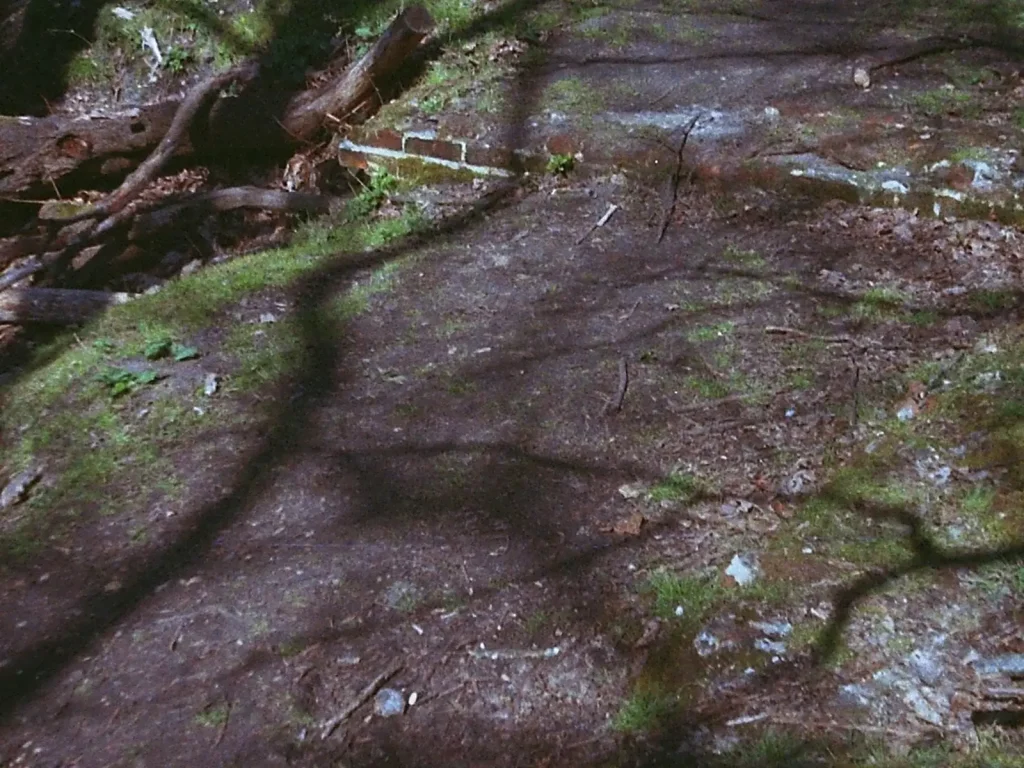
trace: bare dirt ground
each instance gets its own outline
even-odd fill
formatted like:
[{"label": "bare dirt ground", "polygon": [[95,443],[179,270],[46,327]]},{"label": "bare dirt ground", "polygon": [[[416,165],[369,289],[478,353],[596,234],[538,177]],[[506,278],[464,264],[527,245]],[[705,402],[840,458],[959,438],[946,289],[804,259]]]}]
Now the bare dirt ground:
[{"label": "bare dirt ground", "polygon": [[[663,238],[664,186],[628,169],[589,176],[424,188],[376,213],[378,223],[400,218],[420,200],[456,199],[420,236],[343,252],[277,281],[271,263],[253,260],[251,289],[193,323],[207,293],[244,269],[242,258],[164,289],[177,304],[153,303],[147,320],[86,328],[68,346],[47,350],[17,392],[67,388],[66,405],[4,421],[4,444],[45,430],[69,409],[97,417],[86,451],[60,456],[59,436],[33,456],[47,467],[34,491],[42,501],[5,510],[0,549],[0,766],[1024,765],[1020,683],[1024,635],[1023,376],[1020,288],[1024,230],[992,221],[927,216],[750,189],[684,188]],[[145,365],[144,356],[110,349],[111,328],[182,322],[182,340],[203,352],[199,360],[160,364],[164,377],[152,388],[109,399],[83,400],[92,362],[62,381],[46,366],[74,349],[94,349],[125,366]],[[104,480],[56,497],[53,484],[77,472]],[[401,697],[401,713],[386,717],[374,708],[380,688]],[[93,475],[79,467],[113,450],[116,462]],[[203,380],[218,373],[224,388],[206,396]]]}]

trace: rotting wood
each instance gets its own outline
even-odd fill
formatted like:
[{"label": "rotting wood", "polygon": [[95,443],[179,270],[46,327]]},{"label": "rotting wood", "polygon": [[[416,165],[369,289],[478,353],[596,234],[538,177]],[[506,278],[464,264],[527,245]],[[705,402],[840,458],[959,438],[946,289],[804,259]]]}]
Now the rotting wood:
[{"label": "rotting wood", "polygon": [[73,325],[85,322],[99,312],[110,306],[126,303],[132,298],[131,294],[86,290],[47,288],[14,288],[0,293],[0,323],[21,324],[35,323],[61,325]]},{"label": "rotting wood", "polygon": [[[300,94],[275,113],[267,108],[267,93],[253,86],[237,97],[221,97],[173,143],[172,154],[190,154],[201,150],[216,151],[219,156],[282,147],[311,140],[329,119],[341,121],[375,93],[381,82],[390,77],[435,27],[431,15],[421,6],[411,6],[400,13],[368,53],[334,81],[314,92]],[[125,160],[134,165],[142,154],[153,150],[171,130],[180,111],[185,109],[187,99],[162,102],[121,114],[89,117],[50,116],[46,118],[0,117],[0,196],[13,197],[29,191],[60,188],[61,179],[76,171],[97,175],[113,161],[123,169]],[[243,65],[243,79],[258,81],[258,73],[252,65]]]}]

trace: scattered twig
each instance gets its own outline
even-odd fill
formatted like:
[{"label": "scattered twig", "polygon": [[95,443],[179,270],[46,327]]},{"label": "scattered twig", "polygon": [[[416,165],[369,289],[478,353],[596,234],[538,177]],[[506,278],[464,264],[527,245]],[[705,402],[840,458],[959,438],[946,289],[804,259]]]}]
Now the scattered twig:
[{"label": "scattered twig", "polygon": [[640,305],[642,300],[638,299],[631,308],[628,313],[620,317],[620,322],[624,322],[630,319]]},{"label": "scattered twig", "polygon": [[432,695],[428,695],[418,700],[416,706],[419,707],[427,703],[452,694],[460,690],[471,682],[467,680],[459,683]]},{"label": "scattered twig", "polygon": [[594,224],[582,235],[576,240],[575,244],[579,245],[585,240],[599,227],[603,227],[614,213],[620,207],[616,204],[612,203],[600,219]]},{"label": "scattered twig", "polygon": [[770,717],[768,713],[759,713],[759,714],[743,716],[729,720],[724,724],[728,727],[733,727],[755,723]]},{"label": "scattered twig", "polygon": [[323,724],[321,732],[321,740],[325,740],[330,737],[334,730],[372,697],[376,694],[380,688],[403,668],[402,663],[395,663],[384,672],[377,676],[372,682],[359,692],[355,698],[342,710]]},{"label": "scattered twig", "polygon": [[619,382],[615,397],[608,402],[605,411],[607,413],[613,411],[617,412],[621,411],[627,391],[629,382],[628,364],[626,358],[621,357],[618,364],[619,376]]},{"label": "scattered twig", "polygon": [[1024,688],[1002,687],[993,687],[982,690],[980,694],[982,698],[999,700],[1016,699],[1024,700]]},{"label": "scattered twig", "polygon": [[845,334],[832,336],[812,334],[798,329],[782,326],[766,326],[763,331],[769,335],[789,335],[812,341],[816,341],[829,344],[849,344],[862,349],[873,348],[891,350],[899,350],[904,348],[899,345],[888,345],[873,339],[856,338]]},{"label": "scattered twig", "polygon": [[859,391],[860,367],[852,352],[849,356],[854,370],[854,374],[852,386],[853,408],[851,423],[853,427],[857,426],[859,415]]},{"label": "scattered twig", "polygon": [[226,701],[225,706],[224,717],[219,729],[218,734],[213,744],[214,747],[219,746],[223,739],[229,722],[232,705],[230,701]]},{"label": "scattered twig", "polygon": [[[691,119],[684,132],[676,153],[676,162],[671,181],[671,199],[663,218],[657,240],[658,244],[662,242],[676,209],[680,185],[682,180],[683,153],[690,136],[702,114],[698,114]],[[688,184],[692,181],[694,169],[691,169],[687,182]]]},{"label": "scattered twig", "polygon": [[561,649],[558,645],[550,648],[534,650],[504,649],[489,650],[485,649],[473,649],[469,651],[469,655],[475,658],[491,660],[526,659],[540,659],[553,658],[557,656],[561,653]]},{"label": "scattered twig", "polygon": [[816,335],[794,328],[782,326],[765,326],[764,333],[771,335],[790,335],[809,340],[835,344],[863,344],[867,342],[859,341],[848,335],[838,335],[832,336]]},{"label": "scattered twig", "polygon": [[905,738],[918,738],[921,734],[912,730],[889,726],[873,726],[865,724],[816,721],[807,717],[774,715],[770,715],[765,719],[772,724],[805,726],[809,728],[819,728],[827,730],[841,730],[865,733],[898,736]]}]

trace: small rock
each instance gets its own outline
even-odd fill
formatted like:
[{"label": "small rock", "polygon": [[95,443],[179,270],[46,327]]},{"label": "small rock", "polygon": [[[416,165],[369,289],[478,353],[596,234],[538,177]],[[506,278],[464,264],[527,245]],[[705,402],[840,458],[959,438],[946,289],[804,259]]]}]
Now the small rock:
[{"label": "small rock", "polygon": [[208,397],[211,396],[217,392],[219,388],[220,378],[218,374],[210,372],[205,374],[204,381],[204,395]]},{"label": "small rock", "polygon": [[862,684],[853,683],[841,686],[839,690],[838,699],[839,703],[843,706],[857,708],[866,708],[871,706],[874,695],[874,691],[869,687]]},{"label": "small rock", "polygon": [[739,586],[746,586],[753,583],[757,577],[757,566],[741,556],[737,553],[732,559],[725,571],[726,575],[734,579]]},{"label": "small rock", "polygon": [[383,688],[376,695],[374,699],[374,710],[376,714],[382,717],[389,717],[402,714],[404,712],[406,704],[404,697],[400,692],[392,688]]},{"label": "small rock", "polygon": [[871,79],[868,70],[862,67],[859,67],[855,69],[853,76],[853,81],[856,86],[863,89],[868,89],[871,85]]},{"label": "small rock", "polygon": [[777,107],[769,106],[764,108],[764,115],[767,120],[771,122],[774,122],[778,120],[781,114]]},{"label": "small rock", "polygon": [[782,621],[770,622],[765,622],[755,621],[749,623],[753,628],[757,629],[769,637],[774,638],[778,638],[787,636],[792,633],[793,627],[791,623]]},{"label": "small rock", "polygon": [[638,498],[642,495],[644,489],[642,485],[638,483],[621,485],[618,489],[619,494],[625,499],[630,500]]},{"label": "small rock", "polygon": [[712,654],[719,649],[721,642],[717,637],[706,630],[702,630],[694,639],[693,644],[699,656],[705,657]]},{"label": "small rock", "polygon": [[25,499],[31,486],[35,484],[42,475],[42,467],[31,467],[14,476],[0,492],[0,510],[5,509],[21,502]]},{"label": "small rock", "polygon": [[884,181],[881,186],[884,191],[897,193],[898,194],[905,194],[909,191],[909,187],[901,182],[892,179]]},{"label": "small rock", "polygon": [[915,672],[923,684],[930,686],[935,686],[942,677],[943,668],[940,662],[932,655],[919,649],[915,649],[908,658],[908,664]]},{"label": "small rock", "polygon": [[916,716],[920,719],[933,725],[940,726],[943,721],[943,716],[938,710],[935,705],[926,698],[922,690],[911,688],[903,695],[904,702],[911,706]]},{"label": "small rock", "polygon": [[203,267],[203,263],[200,259],[196,259],[183,266],[179,274],[182,276],[187,276],[196,272]]},{"label": "small rock", "polygon": [[278,322],[276,317],[273,313],[267,312],[259,314],[259,322],[262,324],[271,324]]},{"label": "small rock", "polygon": [[773,641],[763,638],[757,638],[753,644],[755,649],[767,653],[780,656],[785,654],[787,650],[786,644],[778,641]]},{"label": "small rock", "polygon": [[779,488],[779,492],[784,496],[791,497],[804,495],[812,492],[816,480],[816,476],[813,470],[801,469],[781,481]]}]

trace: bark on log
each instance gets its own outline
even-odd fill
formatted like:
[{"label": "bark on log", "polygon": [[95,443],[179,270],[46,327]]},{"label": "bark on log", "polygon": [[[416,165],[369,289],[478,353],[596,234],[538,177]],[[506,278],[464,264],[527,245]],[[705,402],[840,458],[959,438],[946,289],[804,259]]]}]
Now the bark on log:
[{"label": "bark on log", "polygon": [[131,295],[126,293],[111,293],[100,291],[42,288],[15,288],[0,293],[0,323],[23,324],[31,323],[69,325],[83,323],[108,306],[125,303],[131,299]]},{"label": "bark on log", "polygon": [[339,79],[312,95],[304,95],[293,101],[286,112],[282,122],[286,130],[298,140],[305,141],[314,137],[328,115],[341,122],[378,88],[377,84],[395,70],[434,28],[434,22],[428,11],[421,6],[412,6],[400,13],[368,53]]},{"label": "bark on log", "polygon": [[264,189],[255,187],[237,187],[224,189],[192,197],[181,203],[174,204],[136,215],[129,233],[129,239],[134,241],[176,224],[179,217],[193,211],[202,212],[220,212],[245,208],[252,208],[282,212],[301,212],[323,214],[330,212],[330,198],[320,195]]},{"label": "bark on log", "polygon": [[[413,6],[400,13],[365,57],[334,81],[313,94],[301,94],[274,112],[265,106],[274,99],[255,87],[244,89],[241,97],[221,97],[207,112],[197,118],[176,148],[179,155],[202,150],[214,150],[220,155],[270,149],[275,142],[282,147],[311,139],[330,114],[341,120],[370,96],[379,82],[392,74],[433,28],[433,19],[423,7]],[[175,100],[147,106],[122,115],[74,118],[59,115],[45,118],[0,117],[0,198],[58,187],[62,178],[78,170],[85,174],[124,172],[126,159],[134,166],[166,136],[183,102]],[[255,81],[259,74],[254,69],[249,74]]]}]

